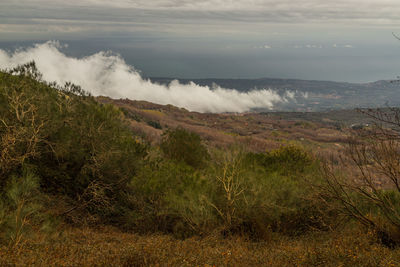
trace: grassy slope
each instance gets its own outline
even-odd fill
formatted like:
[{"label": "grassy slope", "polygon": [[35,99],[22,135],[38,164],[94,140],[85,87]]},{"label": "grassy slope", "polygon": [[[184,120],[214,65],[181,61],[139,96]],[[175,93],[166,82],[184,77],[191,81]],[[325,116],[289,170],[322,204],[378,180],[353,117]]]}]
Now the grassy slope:
[{"label": "grassy slope", "polygon": [[[334,125],[326,123],[322,123],[322,119],[318,121],[310,120],[306,117],[295,117],[291,119],[287,115],[283,117],[280,115],[255,113],[239,114],[213,114],[192,112],[169,105],[164,106],[143,101],[119,100],[114,100],[100,96],[97,100],[103,103],[111,103],[124,109],[133,130],[145,133],[152,142],[159,142],[162,130],[168,128],[173,128],[180,126],[197,133],[211,146],[225,146],[237,142],[242,142],[247,143],[248,147],[255,151],[262,152],[268,149],[278,148],[282,144],[290,142],[301,144],[312,149],[318,149],[323,150],[324,147],[335,148],[346,142],[346,138],[348,133],[345,126],[341,129]],[[163,129],[157,129],[150,125],[156,121]]]},{"label": "grassy slope", "polygon": [[117,230],[109,228],[95,230],[83,228],[67,230],[52,241],[33,240],[26,244],[22,250],[10,252],[5,248],[0,248],[0,265],[5,266],[9,265],[62,266],[203,266],[400,266],[400,250],[391,250],[372,242],[371,234],[355,231],[340,231],[328,233],[316,233],[298,238],[290,238],[279,236],[272,236],[267,242],[251,242],[239,237],[225,238],[214,236],[210,236],[203,238],[195,237],[184,240],[177,240],[165,235],[151,235],[143,236],[121,232]]},{"label": "grassy slope", "polygon": [[[0,266],[27,265],[45,266],[49,265],[64,266],[91,266],[95,265],[106,266],[152,266],[156,265],[167,266],[314,266],[400,266],[400,250],[390,250],[374,242],[373,234],[351,229],[323,233],[319,232],[309,233],[299,237],[288,237],[273,233],[266,242],[254,242],[238,237],[225,238],[219,235],[212,235],[205,237],[195,237],[184,240],[178,240],[166,235],[140,235],[122,232],[113,228],[90,228],[80,227],[72,228],[62,227],[63,230],[52,236],[34,235],[18,248],[13,250],[6,247],[0,247]],[[332,152],[344,143],[346,134],[330,126],[313,122],[280,120],[281,119],[259,114],[246,114],[242,115],[226,114],[218,115],[193,113],[171,106],[162,106],[144,102],[100,98],[100,102],[110,102],[124,108],[133,130],[145,133],[149,141],[158,142],[163,129],[175,127],[179,125],[199,133],[210,146],[223,146],[236,142],[248,142],[250,148],[257,151],[278,147],[280,144],[291,141],[301,143],[311,149],[317,148],[321,151]],[[157,129],[155,122],[159,123],[162,129]]]}]

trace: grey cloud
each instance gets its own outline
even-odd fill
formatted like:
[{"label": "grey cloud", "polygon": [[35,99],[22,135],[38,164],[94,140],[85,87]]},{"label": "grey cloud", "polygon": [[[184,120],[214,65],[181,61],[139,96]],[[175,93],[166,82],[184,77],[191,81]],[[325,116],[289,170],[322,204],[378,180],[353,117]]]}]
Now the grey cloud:
[{"label": "grey cloud", "polygon": [[77,20],[86,22],[91,21],[134,22],[153,23],[187,21],[215,22],[221,21],[279,23],[310,23],[318,21],[324,23],[328,23],[333,21],[346,23],[350,21],[355,23],[381,25],[399,23],[400,2],[393,0],[359,0],[337,1],[309,0],[299,0],[295,2],[287,0],[197,0],[133,0],[116,0],[112,1],[94,0],[68,1],[54,0],[17,0],[10,2],[0,3],[0,22],[5,23],[9,19],[44,18]]},{"label": "grey cloud", "polygon": [[[44,27],[48,32],[59,32],[71,33],[80,31],[93,34],[97,31],[131,32],[140,31],[190,34],[194,31],[206,34],[249,32],[262,31],[266,24],[275,24],[279,23],[292,24],[320,22],[319,24],[337,23],[348,24],[393,26],[400,24],[398,14],[400,10],[400,4],[395,1],[378,1],[364,0],[334,1],[302,0],[294,2],[287,0],[200,0],[196,1],[182,0],[116,0],[112,1],[90,0],[71,1],[51,0],[6,0],[0,3],[0,25],[25,25],[31,31],[34,24],[42,27],[33,27],[35,32],[43,32]],[[16,32],[23,32],[22,27],[10,26]]]},{"label": "grey cloud", "polygon": [[[37,41],[52,40],[61,40],[71,44],[69,52],[78,57],[103,50],[112,50],[122,54],[129,63],[136,64],[147,75],[181,77],[283,77],[346,80],[357,81],[396,77],[398,68],[398,42],[390,33],[400,28],[400,0],[296,0],[112,0],[0,0],[0,50],[28,46]],[[306,45],[321,47],[325,49],[307,49]],[[254,49],[265,45],[270,46],[274,49]],[[352,49],[344,45],[353,45]]]}]

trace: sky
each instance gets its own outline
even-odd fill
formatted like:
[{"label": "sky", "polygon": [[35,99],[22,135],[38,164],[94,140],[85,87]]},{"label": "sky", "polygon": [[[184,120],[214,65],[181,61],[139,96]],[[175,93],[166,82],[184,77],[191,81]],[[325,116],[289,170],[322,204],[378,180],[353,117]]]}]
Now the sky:
[{"label": "sky", "polygon": [[81,58],[105,51],[113,51],[146,77],[209,78],[259,78],[263,77],[342,81],[351,82],[368,82],[383,79],[395,79],[400,73],[400,41],[393,36],[392,32],[400,34],[400,0],[338,0],[334,1],[318,0],[122,0],[69,0],[0,0],[0,49],[11,53],[18,49],[55,40],[62,44],[62,51],[66,56]]}]

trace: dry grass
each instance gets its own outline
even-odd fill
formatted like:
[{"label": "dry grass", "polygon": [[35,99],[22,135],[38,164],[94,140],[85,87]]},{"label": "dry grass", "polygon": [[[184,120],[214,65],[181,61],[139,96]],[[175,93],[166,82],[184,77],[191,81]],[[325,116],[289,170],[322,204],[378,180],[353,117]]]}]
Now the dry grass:
[{"label": "dry grass", "polygon": [[[256,152],[261,152],[272,149],[279,148],[283,142],[287,140],[296,141],[304,143],[305,140],[318,144],[313,150],[321,151],[320,146],[325,146],[328,150],[337,151],[336,143],[342,144],[346,142],[347,133],[336,129],[331,125],[314,122],[279,119],[278,117],[265,114],[252,113],[240,114],[213,114],[192,112],[169,105],[160,105],[142,101],[120,100],[113,100],[108,98],[100,97],[97,100],[104,103],[110,103],[129,111],[133,114],[137,114],[145,120],[150,120],[159,122],[165,128],[172,128],[181,127],[199,134],[208,145],[212,146],[225,147],[235,143],[240,143],[247,142],[250,149]],[[132,129],[136,132],[150,133],[148,140],[153,143],[159,141],[159,130],[154,131],[144,121],[140,123],[132,122]]]},{"label": "dry grass", "polygon": [[357,231],[347,231],[343,232],[314,234],[294,239],[286,237],[271,235],[271,239],[267,242],[251,242],[239,237],[225,238],[213,236],[203,238],[197,237],[184,240],[177,240],[165,235],[154,235],[142,236],[135,234],[123,233],[115,229],[107,228],[102,230],[80,229],[68,229],[59,238],[45,241],[39,239],[28,241],[21,249],[11,251],[4,247],[0,249],[0,266],[24,266],[28,265],[41,266],[200,266],[343,266],[400,266],[400,250],[391,250],[375,243],[371,235]]},{"label": "dry grass", "polygon": [[162,112],[158,110],[150,109],[142,109],[141,111],[148,114],[152,115],[156,117],[162,117],[166,115]]}]

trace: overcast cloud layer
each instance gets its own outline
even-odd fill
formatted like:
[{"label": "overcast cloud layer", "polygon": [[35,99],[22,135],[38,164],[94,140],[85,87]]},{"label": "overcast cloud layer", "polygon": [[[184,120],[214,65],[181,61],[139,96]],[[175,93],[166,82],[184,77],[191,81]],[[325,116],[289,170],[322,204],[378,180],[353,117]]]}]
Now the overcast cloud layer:
[{"label": "overcast cloud layer", "polygon": [[162,76],[188,78],[247,78],[266,77],[291,78],[361,82],[395,78],[400,73],[400,42],[392,36],[392,32],[400,34],[400,1],[395,0],[254,0],[51,0],[0,0],[0,48],[12,50],[21,46],[30,46],[38,41],[61,40],[71,45],[66,54],[78,57],[110,49],[121,54],[126,61],[142,70],[145,76]]},{"label": "overcast cloud layer", "polygon": [[73,1],[55,0],[15,0],[3,2],[3,6],[15,6],[24,7],[33,5],[37,7],[50,6],[59,7],[85,7],[128,8],[146,10],[169,10],[202,11],[236,11],[247,12],[251,11],[275,14],[280,11],[283,14],[291,14],[298,17],[321,18],[332,18],[337,19],[348,18],[352,19],[358,15],[362,15],[364,19],[378,18],[382,19],[382,15],[388,16],[396,18],[400,7],[400,3],[395,0],[337,0],[333,1],[317,0],[299,0],[295,1],[287,0],[189,0],[115,0],[111,1],[107,0],[77,0]]},{"label": "overcast cloud layer", "polygon": [[[5,0],[0,2],[0,32],[20,32],[24,31],[51,32],[75,32],[95,30],[124,31],[164,31],[176,32],[189,31],[190,25],[196,25],[201,30],[207,30],[212,32],[227,31],[232,23],[243,25],[239,28],[251,27],[245,23],[256,23],[252,26],[258,27],[265,23],[312,24],[322,24],[337,23],[347,26],[351,25],[381,27],[391,27],[400,25],[400,2],[396,0],[338,0],[334,1],[318,0],[219,0],[109,0],[77,0],[73,1],[55,0]],[[168,30],[168,25],[175,28]]]}]

